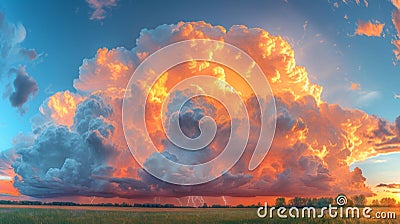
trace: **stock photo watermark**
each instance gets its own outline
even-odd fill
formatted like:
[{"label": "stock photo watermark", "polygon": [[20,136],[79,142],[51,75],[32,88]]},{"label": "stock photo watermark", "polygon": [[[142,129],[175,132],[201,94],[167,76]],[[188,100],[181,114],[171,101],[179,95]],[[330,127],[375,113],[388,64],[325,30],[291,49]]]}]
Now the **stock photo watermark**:
[{"label": "stock photo watermark", "polygon": [[336,205],[329,204],[328,206],[319,208],[312,207],[282,207],[284,206],[276,207],[269,207],[266,201],[263,206],[260,206],[257,210],[257,216],[260,218],[269,218],[271,219],[277,217],[283,219],[294,218],[292,219],[301,218],[354,218],[358,219],[362,218],[371,219],[396,219],[396,212],[388,211],[375,211],[374,213],[372,208],[367,206],[366,207],[346,206],[348,202],[346,195],[339,195],[336,199]]}]

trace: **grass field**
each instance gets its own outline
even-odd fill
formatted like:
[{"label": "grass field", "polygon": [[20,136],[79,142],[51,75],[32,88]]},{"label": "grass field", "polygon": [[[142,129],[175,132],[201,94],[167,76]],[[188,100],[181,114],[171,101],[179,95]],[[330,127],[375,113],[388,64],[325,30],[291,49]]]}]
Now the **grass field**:
[{"label": "grass field", "polygon": [[[0,224],[9,224],[16,223],[27,224],[36,223],[45,224],[50,223],[59,224],[75,223],[79,224],[118,223],[160,223],[164,224],[173,223],[305,223],[369,223],[400,223],[400,217],[391,220],[375,219],[351,219],[339,218],[331,219],[327,218],[317,219],[290,219],[269,218],[261,219],[257,217],[256,209],[244,208],[153,208],[140,208],[100,207],[93,207],[31,206],[16,206],[0,206]],[[374,208],[374,211],[392,211],[396,212],[397,216],[400,216],[400,208]]]}]

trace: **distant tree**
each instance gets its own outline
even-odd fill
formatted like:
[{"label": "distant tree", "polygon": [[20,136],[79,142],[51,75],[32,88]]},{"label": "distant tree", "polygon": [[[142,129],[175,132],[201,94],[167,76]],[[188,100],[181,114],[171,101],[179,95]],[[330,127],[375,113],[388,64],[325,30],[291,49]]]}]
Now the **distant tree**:
[{"label": "distant tree", "polygon": [[9,200],[0,200],[0,204],[12,204],[13,202]]},{"label": "distant tree", "polygon": [[202,207],[204,208],[208,208],[208,207],[207,203],[204,203]]},{"label": "distant tree", "polygon": [[348,201],[346,205],[346,206],[351,207],[353,207],[355,205],[353,200],[352,199],[348,199]]},{"label": "distant tree", "polygon": [[305,207],[307,203],[308,200],[306,198],[296,197],[292,199],[289,202],[289,204],[295,207]]},{"label": "distant tree", "polygon": [[318,199],[316,198],[308,198],[307,201],[306,206],[309,207],[316,207]]},{"label": "distant tree", "polygon": [[246,207],[242,204],[240,204],[235,207],[239,208],[243,208]]},{"label": "distant tree", "polygon": [[130,205],[125,202],[124,202],[119,206],[124,207],[130,207]]},{"label": "distant tree", "polygon": [[167,208],[171,208],[176,207],[172,204],[164,204],[163,207]]},{"label": "distant tree", "polygon": [[278,207],[282,207],[286,206],[286,203],[285,198],[281,197],[277,198],[275,200],[275,206]]},{"label": "distant tree", "polygon": [[380,204],[378,200],[376,199],[375,198],[372,202],[372,206],[380,206]]},{"label": "distant tree", "polygon": [[313,206],[320,208],[324,207],[328,207],[330,203],[331,205],[333,202],[333,198],[328,198],[325,197],[317,199],[316,205]]},{"label": "distant tree", "polygon": [[357,195],[352,197],[352,201],[353,200],[355,205],[359,207],[361,207],[365,206],[366,202],[366,198],[365,195],[361,194],[362,195]]},{"label": "distant tree", "polygon": [[386,207],[392,207],[396,206],[396,200],[393,198],[385,197],[387,198],[382,198],[380,201],[380,205]]}]

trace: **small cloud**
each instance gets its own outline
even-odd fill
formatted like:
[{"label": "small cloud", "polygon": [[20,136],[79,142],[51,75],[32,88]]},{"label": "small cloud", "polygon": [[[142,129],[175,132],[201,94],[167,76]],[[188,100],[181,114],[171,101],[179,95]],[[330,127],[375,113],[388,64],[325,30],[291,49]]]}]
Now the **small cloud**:
[{"label": "small cloud", "polygon": [[382,184],[378,184],[376,187],[391,188],[400,189],[400,184],[392,183],[393,184],[388,184],[380,183]]},{"label": "small cloud", "polygon": [[339,6],[337,2],[336,2],[332,5],[336,8],[340,7]]},{"label": "small cloud", "polygon": [[7,21],[5,15],[0,10],[0,53],[1,51],[0,58],[0,76],[6,73],[12,65],[13,63],[18,62],[18,63],[22,62],[26,59],[29,59],[31,62],[37,58],[37,52],[33,49],[28,49],[21,47],[21,43],[25,40],[26,36],[26,30],[24,26],[19,23],[15,24]]},{"label": "small cloud", "polygon": [[306,30],[308,25],[308,21],[306,20],[303,26],[303,30],[305,31]]},{"label": "small cloud", "polygon": [[376,159],[378,160],[373,160],[372,163],[383,163],[387,162],[387,160],[381,159]]},{"label": "small cloud", "polygon": [[398,94],[394,93],[394,98],[396,99],[400,99],[400,94]]},{"label": "small cloud", "polygon": [[[346,0],[340,0],[342,1],[338,0],[340,1],[335,1],[333,4],[333,5],[335,8],[339,8],[339,4],[345,5],[354,4],[354,2],[357,6],[361,6],[361,0],[356,0],[352,1]],[[363,0],[363,2],[366,8],[369,4],[367,0]],[[328,3],[332,2],[328,0]]]},{"label": "small cloud", "polygon": [[396,48],[393,50],[393,52],[397,61],[400,60],[400,40],[392,40],[392,44],[395,45]]},{"label": "small cloud", "polygon": [[28,100],[30,96],[35,96],[38,90],[38,86],[36,81],[31,77],[28,74],[25,69],[25,67],[19,67],[18,69],[12,68],[14,69],[10,69],[10,73],[15,73],[16,77],[13,83],[14,89],[10,88],[9,87],[8,91],[3,95],[8,97],[13,107],[18,107],[21,113],[24,113],[25,111],[22,107]]},{"label": "small cloud", "polygon": [[369,91],[371,92],[365,91],[360,91],[360,95],[357,101],[357,105],[361,107],[366,107],[370,105],[373,101],[377,100],[380,96],[380,92],[378,91]]},{"label": "small cloud", "polygon": [[94,10],[90,17],[90,20],[101,20],[105,19],[106,15],[106,9],[116,6],[116,4],[117,0],[86,0],[86,2],[90,5],[88,6]]},{"label": "small cloud", "polygon": [[357,83],[351,83],[351,88],[350,86],[351,90],[361,90],[361,85]]},{"label": "small cloud", "polygon": [[12,180],[12,178],[8,176],[4,176],[0,175],[0,181],[3,180],[13,181]]},{"label": "small cloud", "polygon": [[383,28],[385,24],[378,23],[373,23],[369,21],[365,22],[366,21],[359,20],[358,22],[358,26],[355,32],[356,35],[365,35],[370,37],[371,36],[380,37],[383,30]]},{"label": "small cloud", "polygon": [[[25,40],[27,32],[24,26],[19,23],[14,24],[7,21],[5,15],[0,10],[0,80],[3,75],[10,74],[16,74],[17,76],[13,82],[14,88],[10,82],[12,80],[7,80],[8,85],[5,86],[5,91],[3,94],[3,98],[9,98],[9,99],[13,107],[18,107],[21,113],[24,113],[22,106],[28,100],[30,95],[35,95],[38,89],[36,81],[26,73],[25,68],[26,64],[35,60],[40,56],[34,49],[28,49],[21,46],[21,43]],[[17,65],[21,65],[16,69]]]},{"label": "small cloud", "polygon": [[33,49],[24,49],[24,48],[20,50],[20,54],[25,57],[26,57],[31,61],[35,60],[37,57],[38,56],[36,51]]}]

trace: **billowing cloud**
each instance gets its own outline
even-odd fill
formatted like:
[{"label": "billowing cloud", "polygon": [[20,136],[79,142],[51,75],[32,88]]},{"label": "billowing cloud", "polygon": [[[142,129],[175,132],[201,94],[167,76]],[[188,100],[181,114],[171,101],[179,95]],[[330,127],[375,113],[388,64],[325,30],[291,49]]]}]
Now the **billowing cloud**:
[{"label": "billowing cloud", "polygon": [[74,87],[80,91],[90,93],[99,90],[105,90],[111,88],[125,88],[130,78],[134,71],[134,65],[139,63],[139,61],[135,56],[133,52],[123,48],[118,48],[110,50],[103,48],[98,50],[94,59],[85,59],[79,69],[79,79],[74,80]]},{"label": "billowing cloud", "polygon": [[373,23],[370,21],[366,21],[359,20],[358,23],[357,29],[355,30],[355,34],[359,35],[363,35],[370,36],[380,37],[383,30],[383,28],[385,25],[386,24],[378,23]]},{"label": "billowing cloud", "polygon": [[113,132],[113,127],[106,119],[113,112],[109,105],[104,104],[102,99],[92,96],[80,104],[76,112],[77,116],[76,131],[72,133],[67,127],[60,125],[50,126],[38,135],[32,147],[19,149],[17,152],[20,156],[12,165],[15,171],[18,175],[15,180],[15,186],[24,194],[36,197],[48,197],[68,195],[73,195],[76,191],[80,195],[87,195],[91,193],[96,196],[98,190],[105,194],[107,182],[101,179],[112,174],[113,167],[107,165],[107,161],[111,158],[115,152],[112,145],[107,139]]},{"label": "billowing cloud", "polygon": [[86,2],[90,5],[88,6],[94,10],[91,15],[90,18],[92,20],[103,20],[106,16],[106,9],[116,6],[117,0],[86,0]]},{"label": "billowing cloud", "polygon": [[[288,196],[316,196],[327,195],[334,196],[339,193],[372,195],[371,191],[365,184],[366,179],[359,168],[350,171],[350,164],[383,153],[399,151],[400,142],[398,125],[367,114],[363,111],[343,108],[335,104],[328,104],[321,99],[322,87],[310,81],[306,68],[296,65],[294,52],[288,43],[280,36],[274,36],[262,29],[243,26],[232,26],[229,30],[203,22],[180,23],[171,25],[163,25],[151,30],[143,30],[136,42],[137,46],[131,50],[123,48],[110,49],[100,48],[94,58],[84,60],[79,76],[73,83],[78,93],[64,92],[56,93],[43,103],[40,116],[33,132],[35,140],[31,146],[16,147],[16,158],[12,164],[15,175],[15,186],[21,194],[37,197],[90,196],[133,198],[143,198],[156,196],[179,197],[195,195],[206,196],[261,196],[265,195]],[[203,38],[223,41],[235,45],[249,54],[262,69],[274,93],[277,109],[277,125],[276,134],[269,154],[259,167],[253,171],[246,170],[257,140],[256,135],[259,131],[259,107],[254,97],[231,69],[216,63],[191,61],[177,66],[164,73],[151,90],[147,105],[149,111],[146,115],[149,134],[163,155],[171,160],[191,164],[195,164],[210,160],[219,154],[232,134],[237,134],[235,128],[231,130],[229,117],[221,104],[208,98],[191,99],[176,114],[176,102],[187,93],[183,91],[170,96],[167,107],[166,131],[174,120],[179,119],[182,131],[189,136],[196,137],[199,133],[198,124],[203,116],[212,116],[217,123],[217,137],[203,150],[192,152],[178,148],[167,139],[161,124],[160,109],[172,87],[181,80],[192,75],[209,74],[227,82],[239,91],[250,115],[251,134],[245,153],[234,167],[221,177],[209,183],[192,186],[176,186],[159,180],[144,171],[131,156],[122,131],[122,100],[128,80],[141,61],[162,47],[178,41]],[[174,171],[158,161],[157,157],[149,156],[145,162],[154,166],[162,172]],[[137,88],[133,89],[135,97],[142,97],[142,89],[151,87],[137,83]],[[149,146],[147,142],[137,141],[133,147],[145,151]],[[216,85],[228,94],[230,89]]]},{"label": "billowing cloud", "polygon": [[71,93],[69,90],[64,92],[58,92],[53,95],[49,97],[39,109],[42,114],[52,119],[56,124],[68,126],[68,127],[72,126],[75,114],[76,108],[79,103],[83,101],[83,97],[77,94]]},{"label": "billowing cloud", "polygon": [[25,69],[25,67],[20,67],[17,69],[10,69],[10,74],[15,73],[16,77],[14,81],[13,82],[13,88],[9,88],[9,92],[4,95],[8,97],[13,107],[18,107],[21,113],[22,113],[26,110],[22,106],[28,101],[29,97],[31,97],[35,96],[38,90],[38,86],[36,81],[30,76],[28,74]]}]

